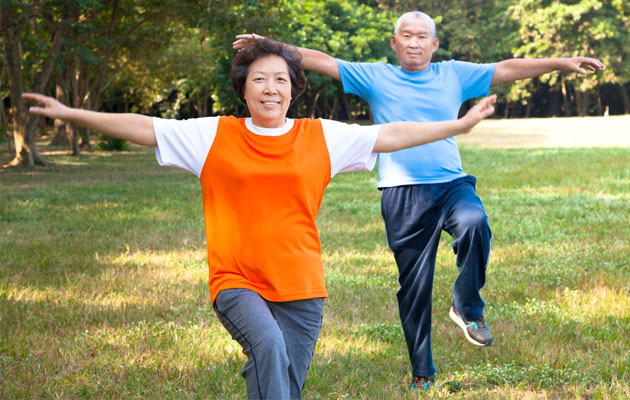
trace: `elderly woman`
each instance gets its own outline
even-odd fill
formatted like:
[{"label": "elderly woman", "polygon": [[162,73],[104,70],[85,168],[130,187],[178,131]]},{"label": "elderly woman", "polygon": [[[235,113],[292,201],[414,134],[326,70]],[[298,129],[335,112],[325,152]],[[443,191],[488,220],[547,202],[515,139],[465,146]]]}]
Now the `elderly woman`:
[{"label": "elderly woman", "polygon": [[248,359],[242,371],[249,398],[300,398],[322,322],[323,299],[327,297],[316,218],[325,189],[333,176],[339,172],[373,168],[376,153],[394,151],[467,132],[482,119],[493,112],[494,97],[483,100],[459,120],[439,123],[394,123],[378,126],[349,125],[329,120],[287,119],[288,106],[303,92],[306,82],[299,53],[291,47],[265,38],[238,52],[233,61],[231,76],[234,90],[247,105],[252,118],[211,117],[177,121],[132,114],[112,114],[69,108],[49,97],[25,93],[22,98],[40,104],[29,109],[31,113],[73,122],[108,135],[155,148],[158,164],[177,166],[193,173],[200,179],[208,247],[209,283],[212,304],[221,322],[242,348]]}]

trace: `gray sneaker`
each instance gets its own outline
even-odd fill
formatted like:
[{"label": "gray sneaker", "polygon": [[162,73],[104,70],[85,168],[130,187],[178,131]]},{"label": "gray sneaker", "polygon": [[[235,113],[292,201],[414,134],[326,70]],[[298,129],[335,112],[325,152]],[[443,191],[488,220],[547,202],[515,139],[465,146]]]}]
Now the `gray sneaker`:
[{"label": "gray sneaker", "polygon": [[463,329],[466,339],[470,342],[478,346],[490,346],[493,342],[493,337],[485,321],[483,316],[474,321],[464,321],[457,313],[452,306],[449,313],[450,318],[459,326]]}]

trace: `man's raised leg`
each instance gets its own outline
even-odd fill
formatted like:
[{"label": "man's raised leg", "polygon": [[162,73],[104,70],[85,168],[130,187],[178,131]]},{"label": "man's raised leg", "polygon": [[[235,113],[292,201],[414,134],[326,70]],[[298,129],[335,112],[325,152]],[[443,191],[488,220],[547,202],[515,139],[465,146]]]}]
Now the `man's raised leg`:
[{"label": "man's raised leg", "polygon": [[483,316],[484,302],[480,294],[480,289],[485,285],[487,264],[489,257],[492,234],[488,223],[488,219],[480,199],[475,192],[475,178],[471,176],[453,180],[446,206],[449,211],[444,227],[455,239],[452,246],[457,258],[456,262],[459,269],[459,274],[455,282],[453,291],[454,295],[453,305],[449,314],[454,321],[462,328],[467,339],[474,344],[481,346],[491,345],[493,339]]}]

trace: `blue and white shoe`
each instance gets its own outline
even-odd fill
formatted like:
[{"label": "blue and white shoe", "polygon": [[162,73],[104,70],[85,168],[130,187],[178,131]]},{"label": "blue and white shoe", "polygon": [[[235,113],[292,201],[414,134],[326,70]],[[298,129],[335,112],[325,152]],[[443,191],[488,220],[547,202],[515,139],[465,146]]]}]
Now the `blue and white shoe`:
[{"label": "blue and white shoe", "polygon": [[410,386],[409,390],[412,391],[427,391],[431,389],[432,383],[430,377],[422,376],[413,376],[411,385]]},{"label": "blue and white shoe", "polygon": [[452,306],[449,313],[450,318],[459,326],[463,329],[466,339],[475,345],[480,346],[490,346],[493,342],[493,338],[483,316],[474,321],[464,321],[455,310]]}]

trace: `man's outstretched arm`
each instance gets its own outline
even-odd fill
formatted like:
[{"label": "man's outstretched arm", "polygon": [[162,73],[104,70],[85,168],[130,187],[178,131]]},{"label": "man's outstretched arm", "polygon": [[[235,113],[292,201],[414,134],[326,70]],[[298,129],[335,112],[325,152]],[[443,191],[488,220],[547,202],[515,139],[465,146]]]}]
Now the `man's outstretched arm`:
[{"label": "man's outstretched arm", "polygon": [[585,57],[573,57],[569,58],[524,59],[518,58],[501,61],[497,63],[491,85],[513,82],[522,79],[532,78],[555,71],[574,72],[584,75],[589,71],[597,71],[604,68],[604,64],[597,59]]},{"label": "man's outstretched arm", "polygon": [[[335,79],[340,81],[340,76],[336,60],[335,58],[323,52],[306,48],[296,47],[296,48],[303,58],[302,62],[304,69],[318,73]],[[253,33],[251,34],[236,35],[236,40],[233,44],[233,48],[238,50],[250,44],[254,41],[264,37]]]}]

